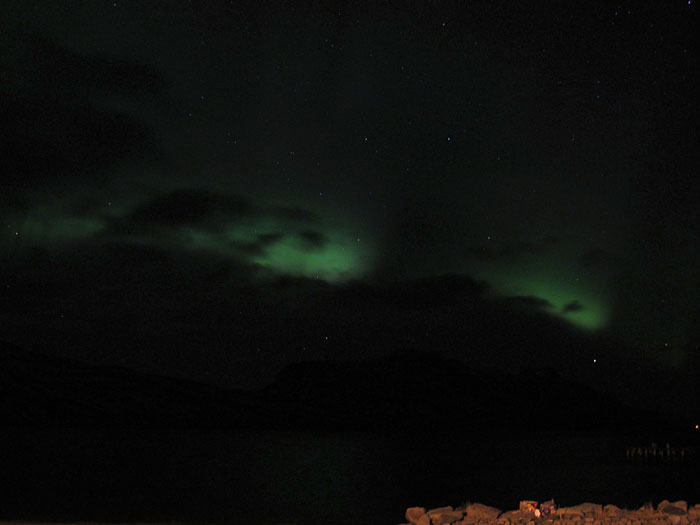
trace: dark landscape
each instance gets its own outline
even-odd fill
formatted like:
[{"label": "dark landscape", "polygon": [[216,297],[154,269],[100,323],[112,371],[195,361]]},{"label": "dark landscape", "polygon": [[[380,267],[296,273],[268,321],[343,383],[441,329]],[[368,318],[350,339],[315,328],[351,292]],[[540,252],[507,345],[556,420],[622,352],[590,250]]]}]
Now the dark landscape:
[{"label": "dark landscape", "polygon": [[456,1],[435,2],[257,1],[3,0],[0,8],[0,523],[405,523],[548,522],[526,503],[554,500],[569,523],[689,523],[699,517],[700,359],[700,54],[697,0],[560,2]]},{"label": "dark landscape", "polygon": [[[526,495],[573,505],[581,498],[636,508],[647,500],[671,497],[691,499],[698,489],[696,478],[698,436],[679,419],[628,405],[573,380],[565,380],[553,369],[512,374],[480,370],[433,353],[405,352],[365,361],[303,362],[286,366],[272,383],[256,391],[226,389],[184,380],[35,354],[2,344],[2,466],[7,486],[3,500],[4,517],[56,521],[183,521],[189,523],[303,523],[316,519],[330,523],[399,523],[402,510],[416,503],[438,507],[446,498],[484,501],[507,510]],[[627,447],[669,442],[690,452],[682,459],[631,460],[624,455]]]},{"label": "dark landscape", "polygon": [[123,367],[91,365],[77,361],[27,352],[4,343],[0,354],[2,402],[0,416],[4,427],[67,427],[106,428],[138,427],[155,428],[278,429],[332,431],[395,430],[424,430],[437,426],[442,430],[493,430],[500,429],[577,431],[679,431],[691,429],[691,424],[674,412],[662,413],[623,403],[608,392],[596,390],[580,381],[584,378],[564,377],[554,368],[524,369],[517,373],[481,369],[429,352],[399,352],[378,358],[361,361],[307,361],[288,365],[280,371],[273,382],[256,391],[227,389],[183,379],[136,372]]}]

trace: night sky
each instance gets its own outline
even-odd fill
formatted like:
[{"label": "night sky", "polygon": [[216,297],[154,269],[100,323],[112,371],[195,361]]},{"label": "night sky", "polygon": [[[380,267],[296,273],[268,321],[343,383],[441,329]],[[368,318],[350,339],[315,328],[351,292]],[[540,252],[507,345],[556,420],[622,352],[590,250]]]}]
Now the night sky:
[{"label": "night sky", "polygon": [[[483,331],[541,334],[566,332],[563,340],[604,337],[608,354],[596,356],[550,347],[549,353],[577,364],[610,358],[668,368],[691,366],[700,350],[700,184],[699,14],[695,1],[623,2],[422,2],[357,4],[341,2],[202,2],[82,1],[43,2],[4,0],[0,5],[0,108],[2,112],[0,216],[0,338],[28,349],[234,386],[260,386],[286,363],[306,359],[372,358],[403,348],[427,348],[498,368],[529,359],[527,346],[495,354]],[[482,342],[461,337],[477,325]]]}]

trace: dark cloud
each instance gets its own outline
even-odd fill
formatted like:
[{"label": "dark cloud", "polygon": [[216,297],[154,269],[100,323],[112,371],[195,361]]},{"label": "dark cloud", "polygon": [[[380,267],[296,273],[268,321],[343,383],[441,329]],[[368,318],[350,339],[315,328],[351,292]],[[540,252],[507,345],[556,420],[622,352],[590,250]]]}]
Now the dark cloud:
[{"label": "dark cloud", "polygon": [[109,219],[109,225],[102,237],[125,241],[129,238],[149,239],[154,242],[173,244],[175,249],[180,241],[180,227],[192,227],[206,233],[215,235],[224,234],[226,229],[239,224],[249,233],[253,233],[253,228],[246,220],[256,221],[272,218],[278,218],[280,231],[255,233],[252,241],[222,237],[218,248],[225,249],[231,258],[241,258],[243,265],[251,257],[265,255],[270,248],[288,236],[294,237],[295,244],[304,251],[312,251],[324,248],[329,240],[319,231],[308,229],[295,233],[283,231],[305,225],[311,217],[320,224],[315,215],[300,208],[284,208],[285,213],[280,214],[280,208],[262,206],[238,195],[228,195],[195,188],[186,188],[172,191],[147,198],[123,216]]},{"label": "dark cloud", "polygon": [[3,55],[3,69],[13,72],[0,86],[0,111],[4,117],[0,140],[3,145],[3,178],[10,188],[23,188],[38,183],[51,183],[53,187],[78,178],[89,169],[91,178],[106,176],[102,169],[123,162],[155,161],[160,155],[151,124],[140,113],[144,103],[151,104],[152,100],[142,101],[138,95],[145,92],[154,97],[163,91],[164,81],[157,71],[136,62],[111,60],[95,57],[87,58],[42,39],[15,39],[12,53]]},{"label": "dark cloud", "polygon": [[274,233],[270,233],[262,234],[258,236],[257,243],[262,246],[266,247],[279,242],[285,235],[279,232]]},{"label": "dark cloud", "polygon": [[565,313],[576,312],[584,310],[584,306],[578,301],[577,300],[573,300],[565,305],[562,309],[562,312]]},{"label": "dark cloud", "polygon": [[214,218],[222,216],[231,219],[255,215],[260,212],[246,199],[236,196],[228,196],[197,189],[180,189],[148,199],[139,205],[130,213],[118,222],[127,226],[127,231],[137,228],[159,226],[167,227],[189,225],[205,225],[212,222]]},{"label": "dark cloud", "polygon": [[299,237],[302,241],[304,249],[309,250],[315,250],[323,248],[327,244],[327,239],[322,233],[315,231],[310,230],[306,230],[299,233]]},{"label": "dark cloud", "polygon": [[548,309],[553,307],[552,303],[545,299],[536,296],[528,295],[526,296],[511,296],[504,299],[503,302],[508,305],[527,308]]},{"label": "dark cloud", "polygon": [[560,239],[555,236],[548,236],[536,241],[529,241],[506,244],[497,244],[495,240],[493,243],[476,245],[471,246],[468,250],[469,256],[475,260],[488,261],[497,261],[512,262],[523,256],[537,254],[546,250],[559,243]]}]

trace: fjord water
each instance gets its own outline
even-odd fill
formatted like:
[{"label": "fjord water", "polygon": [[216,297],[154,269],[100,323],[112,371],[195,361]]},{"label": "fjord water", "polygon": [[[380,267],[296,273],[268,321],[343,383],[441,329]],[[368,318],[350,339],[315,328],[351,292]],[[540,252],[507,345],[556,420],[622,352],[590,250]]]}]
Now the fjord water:
[{"label": "fjord water", "polygon": [[516,508],[520,499],[545,500],[551,498],[564,505],[591,501],[635,508],[647,501],[686,499],[692,503],[700,501],[700,482],[695,461],[631,463],[625,460],[625,446],[670,439],[677,443],[695,436],[657,436],[620,434],[537,432],[490,433],[442,432],[437,422],[418,432],[348,433],[116,430],[2,430],[0,460],[4,488],[0,496],[0,520],[21,519],[64,521],[164,521],[240,523],[401,523],[406,506],[458,505],[470,500],[508,509]]}]

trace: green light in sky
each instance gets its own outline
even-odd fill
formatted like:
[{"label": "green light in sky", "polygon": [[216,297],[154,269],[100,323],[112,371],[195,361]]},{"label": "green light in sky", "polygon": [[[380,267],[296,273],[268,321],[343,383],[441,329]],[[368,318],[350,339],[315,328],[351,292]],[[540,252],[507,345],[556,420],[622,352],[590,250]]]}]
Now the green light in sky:
[{"label": "green light in sky", "polygon": [[574,267],[555,257],[549,259],[531,260],[513,264],[498,263],[492,264],[477,264],[471,269],[475,276],[488,282],[497,293],[509,296],[533,296],[548,301],[552,306],[542,308],[546,312],[566,320],[577,326],[590,330],[598,330],[604,328],[610,318],[610,307],[601,282],[584,274],[575,271]]},{"label": "green light in sky", "polygon": [[264,267],[287,275],[291,275],[322,279],[331,282],[358,277],[367,269],[362,263],[363,253],[359,246],[341,235],[333,233],[328,239],[324,245],[311,249],[302,246],[299,240],[293,237],[286,237],[274,244],[263,254],[252,258],[254,262]]},{"label": "green light in sky", "polygon": [[325,227],[305,238],[303,229],[294,223],[287,224],[279,220],[268,218],[258,218],[232,224],[218,232],[189,228],[183,230],[186,244],[190,244],[192,248],[204,249],[235,257],[256,265],[260,269],[262,274],[281,275],[319,279],[331,282],[337,282],[361,277],[369,270],[371,255],[368,242],[361,243],[358,238],[340,228]]},{"label": "green light in sky", "polygon": [[[260,277],[289,276],[319,279],[330,282],[338,282],[362,277],[369,271],[373,255],[372,242],[359,232],[365,230],[333,216],[317,216],[313,219],[275,212],[280,208],[259,206],[246,215],[227,216],[226,210],[214,210],[209,215],[186,224],[171,223],[164,226],[162,222],[134,220],[132,214],[140,205],[140,201],[118,207],[107,202],[102,208],[71,214],[66,211],[71,207],[60,203],[35,208],[21,218],[17,217],[11,223],[22,239],[43,244],[77,241],[102,233],[107,233],[102,239],[128,243],[151,244],[164,248],[210,252],[257,268]],[[122,219],[128,227],[112,229],[114,224],[119,225]]]}]

